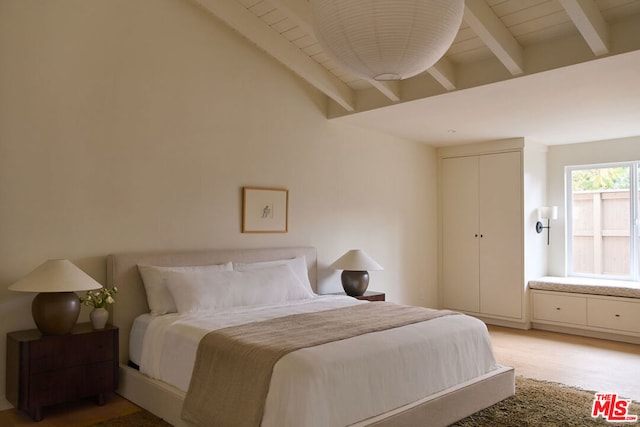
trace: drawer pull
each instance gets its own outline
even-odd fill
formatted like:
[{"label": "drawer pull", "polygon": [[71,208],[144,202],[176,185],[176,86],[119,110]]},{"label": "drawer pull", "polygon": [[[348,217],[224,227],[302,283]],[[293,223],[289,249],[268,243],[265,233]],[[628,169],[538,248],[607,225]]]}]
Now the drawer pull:
[{"label": "drawer pull", "polygon": [[556,310],[560,311],[562,309],[560,307],[556,307]]},{"label": "drawer pull", "polygon": [[618,318],[622,316],[619,314],[615,314],[615,318],[616,317]]}]

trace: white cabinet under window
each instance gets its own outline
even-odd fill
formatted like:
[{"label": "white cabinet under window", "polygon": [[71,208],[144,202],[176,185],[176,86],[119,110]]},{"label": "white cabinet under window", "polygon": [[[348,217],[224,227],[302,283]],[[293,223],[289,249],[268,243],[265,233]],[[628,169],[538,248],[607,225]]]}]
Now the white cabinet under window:
[{"label": "white cabinet under window", "polygon": [[480,315],[519,320],[523,319],[524,276],[523,253],[523,192],[522,153],[517,151],[477,155],[445,157],[441,161],[441,208],[442,304],[447,308]]},{"label": "white cabinet under window", "polygon": [[532,292],[533,318],[534,321],[568,324],[573,325],[587,325],[587,300],[584,296],[554,293]]},{"label": "white cabinet under window", "polygon": [[588,326],[596,328],[602,328],[620,331],[623,333],[631,333],[640,334],[640,304],[637,300],[610,299],[592,297],[594,298],[588,298],[587,304],[588,308]]},{"label": "white cabinet under window", "polygon": [[547,325],[613,333],[638,337],[640,333],[640,299],[597,295],[569,293],[554,291],[543,291],[533,289],[532,294],[532,320],[536,328],[546,329],[543,325]]}]

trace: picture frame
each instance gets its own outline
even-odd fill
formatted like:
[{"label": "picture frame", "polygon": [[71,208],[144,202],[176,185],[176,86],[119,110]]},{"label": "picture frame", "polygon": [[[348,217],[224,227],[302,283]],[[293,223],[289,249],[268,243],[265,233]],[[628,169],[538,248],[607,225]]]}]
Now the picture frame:
[{"label": "picture frame", "polygon": [[253,187],[243,187],[242,229],[242,233],[288,233],[288,189]]}]

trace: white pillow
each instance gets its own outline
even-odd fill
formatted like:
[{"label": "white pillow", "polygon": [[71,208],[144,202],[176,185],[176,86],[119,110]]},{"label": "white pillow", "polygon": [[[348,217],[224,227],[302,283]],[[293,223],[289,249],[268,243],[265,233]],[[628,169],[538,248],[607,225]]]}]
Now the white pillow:
[{"label": "white pillow", "polygon": [[148,304],[152,315],[158,315],[170,313],[177,311],[176,305],[172,296],[167,288],[168,281],[175,281],[179,283],[184,281],[199,280],[212,272],[219,271],[232,271],[232,262],[224,264],[197,266],[164,267],[156,266],[138,265],[138,269],[142,277],[147,297]]},{"label": "white pillow", "polygon": [[169,280],[166,285],[174,299],[179,313],[185,313],[220,310],[234,307],[264,305],[296,300],[311,298],[315,296],[296,276],[289,265],[284,264],[250,271],[216,271],[200,278],[191,278],[191,280],[180,282],[176,280]]},{"label": "white pillow", "polygon": [[250,271],[278,265],[289,265],[300,281],[307,286],[309,290],[313,293],[313,289],[309,280],[307,265],[305,256],[295,257],[295,258],[261,262],[249,263],[233,263],[233,269],[237,271]]}]

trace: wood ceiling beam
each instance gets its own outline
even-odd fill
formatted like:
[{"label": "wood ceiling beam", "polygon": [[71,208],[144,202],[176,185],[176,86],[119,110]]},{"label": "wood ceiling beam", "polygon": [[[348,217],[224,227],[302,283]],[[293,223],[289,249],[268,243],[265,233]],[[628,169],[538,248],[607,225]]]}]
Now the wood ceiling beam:
[{"label": "wood ceiling beam", "polygon": [[609,27],[603,17],[594,0],[560,0],[561,4],[595,55],[599,56],[609,53]]},{"label": "wood ceiling beam", "polygon": [[515,38],[484,0],[471,0],[465,2],[464,20],[500,61],[502,62],[512,75],[522,74],[524,72],[522,48]]},{"label": "wood ceiling beam", "polygon": [[379,91],[390,100],[394,102],[400,101],[400,81],[378,81],[371,79],[366,80],[375,88]]},{"label": "wood ceiling beam", "polygon": [[355,100],[354,91],[319,64],[306,55],[296,46],[272,29],[238,2],[226,0],[193,0],[249,40],[332,99],[346,110],[351,112],[355,110]]},{"label": "wood ceiling beam", "polygon": [[310,4],[308,0],[271,0],[272,4],[286,15],[300,27],[305,32],[309,34],[315,35],[312,23],[313,21],[312,13]]},{"label": "wood ceiling beam", "polygon": [[455,67],[452,61],[445,57],[442,57],[434,66],[426,71],[441,85],[448,91],[455,90],[456,88],[456,84]]},{"label": "wood ceiling beam", "polygon": [[[294,22],[305,32],[315,36],[315,32],[313,26],[313,19],[311,6],[308,0],[271,0],[271,3],[286,15]],[[372,86],[393,102],[398,102],[400,99],[399,92],[399,86],[398,82],[367,80]]]}]

